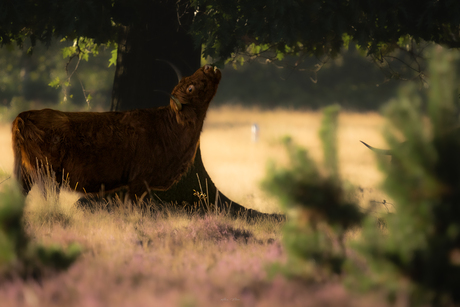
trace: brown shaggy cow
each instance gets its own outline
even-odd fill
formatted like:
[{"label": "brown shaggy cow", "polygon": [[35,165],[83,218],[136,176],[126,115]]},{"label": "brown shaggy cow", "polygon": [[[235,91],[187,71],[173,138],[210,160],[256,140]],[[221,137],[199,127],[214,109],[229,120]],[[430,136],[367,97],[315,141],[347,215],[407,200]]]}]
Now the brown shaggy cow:
[{"label": "brown shaggy cow", "polygon": [[70,187],[83,192],[94,194],[103,190],[107,192],[128,186],[130,198],[140,197],[148,188],[156,190],[166,190],[179,180],[193,163],[206,113],[210,102],[216,93],[222,72],[208,64],[196,71],[192,76],[183,78],[172,92],[169,106],[157,108],[118,112],[64,112],[48,109],[28,111],[20,113],[13,122],[12,131],[12,139],[14,155],[14,174],[22,184],[25,193],[29,192],[37,172],[37,164],[49,163],[55,173],[58,183],[68,174]]}]

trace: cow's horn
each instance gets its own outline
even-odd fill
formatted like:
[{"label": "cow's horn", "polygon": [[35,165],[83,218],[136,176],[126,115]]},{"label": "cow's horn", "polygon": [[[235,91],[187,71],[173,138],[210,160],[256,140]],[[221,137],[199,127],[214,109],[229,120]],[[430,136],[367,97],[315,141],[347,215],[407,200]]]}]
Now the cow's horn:
[{"label": "cow's horn", "polygon": [[170,94],[171,99],[175,102],[177,107],[179,111],[182,109],[182,105],[181,103],[175,96],[171,95]]},{"label": "cow's horn", "polygon": [[182,109],[182,105],[180,101],[174,96],[172,94],[165,92],[167,91],[159,90],[153,90],[154,92],[158,92],[166,95],[170,97],[170,99],[172,99],[175,103],[179,111]]},{"label": "cow's horn", "polygon": [[175,72],[178,79],[178,81],[179,83],[182,78],[182,75],[180,71],[177,66],[174,65],[174,64],[167,60],[163,59],[154,59],[157,61],[164,62],[168,64]]}]

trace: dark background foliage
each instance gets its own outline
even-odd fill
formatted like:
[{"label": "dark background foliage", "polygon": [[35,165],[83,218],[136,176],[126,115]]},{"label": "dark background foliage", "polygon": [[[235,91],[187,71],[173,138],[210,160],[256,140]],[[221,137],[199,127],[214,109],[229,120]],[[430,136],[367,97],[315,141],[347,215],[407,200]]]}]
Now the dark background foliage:
[{"label": "dark background foliage", "polygon": [[[244,64],[229,62],[223,69],[223,80],[212,105],[217,106],[228,104],[248,107],[309,109],[313,110],[337,103],[346,110],[361,111],[377,110],[390,99],[395,97],[399,88],[409,82],[414,82],[422,95],[426,95],[423,81],[417,78],[417,73],[397,59],[392,60],[392,68],[401,74],[401,79],[389,78],[390,73],[387,67],[382,68],[358,51],[353,45],[334,59],[320,61],[316,58],[306,58],[299,64],[298,58],[290,55],[274,63],[261,58],[251,59],[243,58]],[[27,51],[27,41],[24,48],[13,47],[0,49],[0,63],[4,68],[0,74],[0,106],[13,107],[15,112],[27,109],[45,107],[62,108],[70,110],[89,108],[100,110],[109,110],[115,69],[114,65],[108,66],[113,54],[113,47],[100,46],[96,56],[89,55],[87,60],[79,60],[78,69],[74,72],[78,58],[74,58],[67,67],[70,58],[63,58],[64,48],[72,46],[72,42],[59,42],[55,40],[48,46],[38,43],[30,55]],[[58,77],[61,81],[60,86],[54,88],[50,85]],[[401,53],[400,57],[404,60],[405,53]],[[86,101],[85,96],[90,95],[90,100]],[[412,81],[401,81],[402,77]]]}]

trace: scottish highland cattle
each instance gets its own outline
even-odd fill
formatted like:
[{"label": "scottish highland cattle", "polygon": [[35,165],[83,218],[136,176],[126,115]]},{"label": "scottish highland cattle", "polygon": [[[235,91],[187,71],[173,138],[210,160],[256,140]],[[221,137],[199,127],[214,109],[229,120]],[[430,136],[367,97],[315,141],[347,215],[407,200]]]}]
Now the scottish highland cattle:
[{"label": "scottish highland cattle", "polygon": [[120,112],[64,112],[48,109],[27,111],[19,114],[14,121],[12,127],[12,140],[14,155],[14,173],[26,193],[31,189],[41,164],[48,164],[56,174],[56,180],[61,184],[62,178],[67,178],[72,189],[91,194],[98,194],[101,190],[108,192],[124,187],[128,188],[131,199],[139,197],[149,189],[158,190],[167,190],[184,175],[192,164],[198,147],[200,135],[208,107],[217,90],[221,75],[219,70],[206,64],[191,76],[183,78],[172,91],[169,106]]}]

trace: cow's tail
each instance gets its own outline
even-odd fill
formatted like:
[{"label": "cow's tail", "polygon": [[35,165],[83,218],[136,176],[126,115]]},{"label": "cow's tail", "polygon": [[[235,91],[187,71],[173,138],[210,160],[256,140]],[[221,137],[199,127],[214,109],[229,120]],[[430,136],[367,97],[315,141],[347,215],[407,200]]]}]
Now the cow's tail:
[{"label": "cow's tail", "polygon": [[24,180],[22,172],[22,155],[24,143],[24,138],[21,133],[24,129],[24,123],[23,119],[18,116],[13,122],[12,129],[12,143],[14,158],[14,167],[13,174],[16,179],[23,187],[24,192],[26,192],[26,188],[24,185]]},{"label": "cow's tail", "polygon": [[36,161],[42,159],[41,154],[42,155],[40,147],[42,145],[44,132],[31,123],[28,124],[22,117],[23,112],[13,121],[12,128],[12,143],[14,158],[14,167],[13,174],[22,186],[24,193],[28,193],[30,190],[34,176],[36,172]]}]

